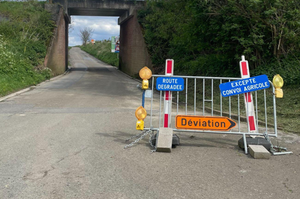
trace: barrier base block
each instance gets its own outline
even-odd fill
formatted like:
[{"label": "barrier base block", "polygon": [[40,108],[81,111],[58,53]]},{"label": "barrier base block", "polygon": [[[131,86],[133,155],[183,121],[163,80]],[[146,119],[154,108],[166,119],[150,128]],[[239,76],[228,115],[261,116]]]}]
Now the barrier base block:
[{"label": "barrier base block", "polygon": [[157,138],[156,145],[156,151],[159,152],[171,152],[172,144],[173,133],[173,129],[171,128],[160,128],[159,131]]},{"label": "barrier base block", "polygon": [[[176,148],[179,144],[180,146],[180,139],[177,134],[174,134],[173,132],[172,144],[172,148]],[[153,146],[156,146],[157,135],[159,134],[155,134],[152,138],[151,141]]]},{"label": "barrier base block", "polygon": [[[259,137],[251,138],[253,137],[247,137],[246,140],[248,146],[251,145],[262,145],[269,151],[270,151],[271,145],[271,143],[267,140],[265,138]],[[242,149],[244,149],[244,141],[242,137],[238,142],[239,147]]]},{"label": "barrier base block", "polygon": [[270,153],[264,146],[260,145],[249,145],[249,151],[251,156],[256,159],[269,159],[271,155]]}]

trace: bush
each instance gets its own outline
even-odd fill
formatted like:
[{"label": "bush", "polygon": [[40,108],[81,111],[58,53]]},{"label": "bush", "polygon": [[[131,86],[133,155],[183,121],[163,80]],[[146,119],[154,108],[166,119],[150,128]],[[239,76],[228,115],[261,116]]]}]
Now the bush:
[{"label": "bush", "polygon": [[261,75],[261,74],[265,74],[270,78],[268,79],[272,80],[274,75],[279,74],[284,79],[285,85],[300,85],[300,60],[298,60],[294,58],[285,58],[287,59],[283,59],[280,61],[276,61],[276,60],[270,63],[265,65],[261,65],[255,69],[251,71],[252,76]]},{"label": "bush", "polygon": [[5,95],[16,90],[18,90],[31,85],[34,85],[50,77],[50,70],[43,67],[43,63],[46,53],[48,44],[51,39],[53,33],[54,23],[50,18],[50,14],[44,10],[44,3],[33,1],[29,1],[27,2],[0,2],[0,12],[3,20],[0,21],[0,79],[1,77],[0,86],[0,96]]}]

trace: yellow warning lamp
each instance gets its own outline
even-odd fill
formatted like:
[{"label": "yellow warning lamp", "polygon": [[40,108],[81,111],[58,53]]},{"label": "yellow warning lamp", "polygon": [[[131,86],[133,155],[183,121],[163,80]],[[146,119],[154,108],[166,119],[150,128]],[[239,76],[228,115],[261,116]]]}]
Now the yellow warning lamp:
[{"label": "yellow warning lamp", "polygon": [[275,94],[276,98],[283,98],[283,90],[281,89],[284,83],[283,78],[278,74],[274,76],[273,79],[273,84],[275,88]]},{"label": "yellow warning lamp", "polygon": [[142,85],[142,89],[148,89],[149,85],[149,83],[148,78],[149,80],[152,76],[152,71],[146,66],[144,67],[139,71],[139,75],[141,79],[143,79]]},{"label": "yellow warning lamp", "polygon": [[139,130],[143,130],[144,128],[144,119],[146,118],[147,114],[146,110],[141,106],[137,108],[135,112],[135,115],[138,120],[136,124],[136,129]]}]

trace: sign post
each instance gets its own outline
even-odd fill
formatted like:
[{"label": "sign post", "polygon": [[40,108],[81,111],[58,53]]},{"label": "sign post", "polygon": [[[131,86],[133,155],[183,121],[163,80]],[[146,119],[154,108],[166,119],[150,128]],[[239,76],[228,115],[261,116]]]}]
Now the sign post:
[{"label": "sign post", "polygon": [[[169,128],[171,123],[171,118],[172,100],[172,92],[168,90],[164,93],[164,127],[165,128]],[[173,76],[174,66],[174,60],[172,59],[168,59],[166,60],[166,64],[165,75],[168,76]]]},{"label": "sign post", "polygon": [[[173,137],[173,130],[171,127],[171,119],[172,99],[172,93],[170,89],[166,89],[164,95],[164,111],[163,128],[159,128],[159,131],[156,143],[156,151],[171,152]],[[165,75],[170,77],[173,76],[174,66],[174,60],[170,59],[167,59],[166,62]],[[165,81],[162,80],[163,83],[166,83],[166,78]],[[174,81],[169,81],[172,82]]]},{"label": "sign post", "polygon": [[111,52],[114,53],[115,53],[115,36],[112,36],[111,39]]},{"label": "sign post", "polygon": [[119,36],[112,36],[111,39],[111,52],[114,53],[119,53],[120,49],[120,40]]}]

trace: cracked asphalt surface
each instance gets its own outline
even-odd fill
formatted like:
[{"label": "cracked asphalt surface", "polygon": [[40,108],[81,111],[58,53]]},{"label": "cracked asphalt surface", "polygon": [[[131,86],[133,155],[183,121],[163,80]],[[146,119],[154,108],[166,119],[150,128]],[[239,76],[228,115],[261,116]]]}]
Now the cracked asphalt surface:
[{"label": "cracked asphalt surface", "polygon": [[297,135],[280,132],[279,136],[275,141],[293,151],[292,155],[273,156],[268,160],[257,160],[248,155],[238,148],[237,143],[241,136],[182,133],[178,133],[182,143],[170,153],[150,153],[150,148],[147,137],[137,144],[130,148],[124,149],[126,139],[138,133],[135,129],[136,119],[134,115],[135,110],[141,103],[141,92],[137,87],[138,82],[125,75],[113,67],[99,61],[77,48],[72,48],[70,53],[72,69],[70,73],[57,79],[43,83],[32,90],[0,102],[0,198],[31,199],[99,199],[122,198],[126,199],[141,198],[173,199],[180,198],[226,198],[230,199],[241,198],[246,198],[298,199],[300,194],[300,139]]}]

